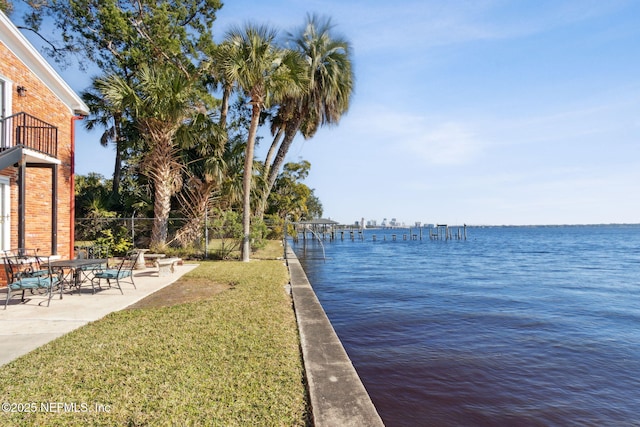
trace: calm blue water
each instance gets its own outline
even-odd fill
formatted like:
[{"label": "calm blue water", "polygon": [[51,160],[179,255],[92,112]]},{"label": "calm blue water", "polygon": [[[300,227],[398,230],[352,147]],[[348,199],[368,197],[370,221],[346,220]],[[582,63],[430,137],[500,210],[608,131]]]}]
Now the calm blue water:
[{"label": "calm blue water", "polygon": [[[403,240],[401,230],[365,230],[365,240],[324,241],[327,260],[322,260],[322,247],[316,242],[300,242],[293,246],[315,291],[387,426],[640,426],[640,226],[575,226],[571,227],[506,227],[468,228],[466,241]],[[391,232],[398,235],[398,241],[391,241]]]}]

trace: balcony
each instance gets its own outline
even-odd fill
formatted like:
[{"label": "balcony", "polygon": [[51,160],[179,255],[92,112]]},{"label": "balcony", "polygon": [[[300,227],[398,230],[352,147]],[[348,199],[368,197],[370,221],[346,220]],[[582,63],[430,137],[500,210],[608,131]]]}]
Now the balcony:
[{"label": "balcony", "polygon": [[[18,224],[17,247],[25,247],[26,237],[26,204],[30,201],[27,192],[27,169],[51,169],[50,191],[51,197],[51,254],[57,254],[58,166],[61,162],[57,157],[58,153],[58,128],[26,113],[22,112],[0,120],[0,171],[9,168],[16,168],[15,183],[17,187],[17,220]],[[28,189],[31,191],[33,186]]]},{"label": "balcony", "polygon": [[57,157],[58,141],[57,127],[51,125],[27,113],[21,112],[0,120],[0,153],[14,147],[20,147],[30,149],[42,154],[56,158]]}]

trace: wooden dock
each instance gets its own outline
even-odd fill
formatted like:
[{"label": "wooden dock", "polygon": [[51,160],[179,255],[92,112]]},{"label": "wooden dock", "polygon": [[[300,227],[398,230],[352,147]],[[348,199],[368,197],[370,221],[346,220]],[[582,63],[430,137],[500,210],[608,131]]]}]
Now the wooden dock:
[{"label": "wooden dock", "polygon": [[[291,235],[294,241],[313,239],[328,241],[338,240],[365,241],[368,234],[373,242],[380,240],[376,233],[365,233],[367,229],[354,225],[344,225],[332,220],[326,219],[316,219],[311,221],[305,221],[293,222],[294,231]],[[392,228],[398,232],[390,234],[388,233],[382,233],[382,240],[386,241],[388,237],[393,241],[399,240],[408,241],[422,241],[427,235],[430,240],[438,240],[442,241],[455,240],[467,240],[467,228],[466,224],[459,226],[450,226],[446,224],[436,224],[434,227],[428,226],[409,228]]]}]

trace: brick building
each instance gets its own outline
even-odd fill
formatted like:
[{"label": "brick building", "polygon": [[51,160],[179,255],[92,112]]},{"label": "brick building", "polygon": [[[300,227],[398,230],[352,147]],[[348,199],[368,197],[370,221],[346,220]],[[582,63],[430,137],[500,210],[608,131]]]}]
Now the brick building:
[{"label": "brick building", "polygon": [[0,11],[0,249],[5,250],[17,248],[38,249],[40,254],[67,258],[73,256],[73,197],[74,128],[76,119],[89,114],[88,107],[29,42],[8,18]]}]

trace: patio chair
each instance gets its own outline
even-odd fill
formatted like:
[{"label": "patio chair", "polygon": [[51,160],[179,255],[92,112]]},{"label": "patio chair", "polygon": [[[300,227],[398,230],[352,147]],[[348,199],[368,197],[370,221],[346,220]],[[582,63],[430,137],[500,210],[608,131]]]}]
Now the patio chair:
[{"label": "patio chair", "polygon": [[[89,245],[87,246],[75,246],[74,249],[76,254],[75,258],[80,259],[109,259],[109,247],[106,245]],[[94,266],[78,267],[78,274],[80,274],[85,278],[81,281],[87,280],[91,282],[93,293],[94,295],[96,291],[93,280],[92,275],[97,268]]]},{"label": "patio chair", "polygon": [[83,259],[94,259],[109,258],[109,247],[106,245],[88,245],[86,246],[75,246],[74,249],[76,254],[76,258]]},{"label": "patio chair", "polygon": [[112,281],[115,281],[117,287],[121,292],[123,294],[121,283],[126,282],[131,283],[136,290],[136,286],[133,279],[133,270],[137,257],[137,252],[130,252],[118,262],[117,266],[111,267],[107,264],[106,270],[101,267],[93,270],[92,286],[95,288],[94,284],[97,280],[97,286],[101,288],[101,280],[106,279],[110,288]]},{"label": "patio chair", "polygon": [[[22,275],[27,275],[33,277],[47,276],[49,273],[46,263],[49,258],[45,259],[37,254],[38,249],[31,249],[20,248],[11,250],[4,251],[4,258],[10,257],[13,262],[8,265],[12,266],[12,273],[19,273]],[[9,272],[7,271],[9,281],[13,281],[14,277],[13,275],[9,276]],[[5,271],[7,267],[5,266]]]},{"label": "patio chair", "polygon": [[22,269],[21,258],[10,256],[5,253],[4,265],[8,280],[7,291],[7,295],[4,309],[6,309],[13,292],[17,291],[21,291],[21,302],[25,302],[25,293],[28,289],[32,294],[46,292],[47,296],[47,306],[49,306],[54,287],[59,284],[60,278],[52,273],[50,266],[47,267],[47,275],[39,274],[36,276],[31,275],[29,272]]}]

